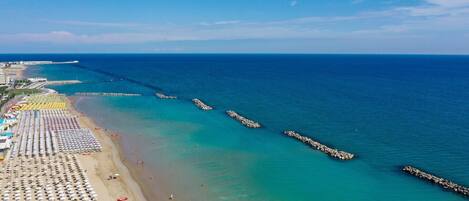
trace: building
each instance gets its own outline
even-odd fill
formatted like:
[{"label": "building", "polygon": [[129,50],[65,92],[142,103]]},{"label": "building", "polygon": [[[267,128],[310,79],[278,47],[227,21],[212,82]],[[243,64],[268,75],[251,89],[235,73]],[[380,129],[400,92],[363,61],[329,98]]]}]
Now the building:
[{"label": "building", "polygon": [[7,151],[11,146],[11,138],[6,136],[0,136],[0,160],[3,160],[5,156]]},{"label": "building", "polygon": [[6,149],[10,148],[11,144],[11,140],[9,139],[12,139],[8,136],[0,136],[0,151]]},{"label": "building", "polygon": [[29,81],[34,82],[47,82],[47,78],[35,77],[37,78],[28,78]]},{"label": "building", "polygon": [[0,68],[0,85],[5,85],[9,83],[9,77],[7,73],[5,71],[3,67],[1,70]]}]

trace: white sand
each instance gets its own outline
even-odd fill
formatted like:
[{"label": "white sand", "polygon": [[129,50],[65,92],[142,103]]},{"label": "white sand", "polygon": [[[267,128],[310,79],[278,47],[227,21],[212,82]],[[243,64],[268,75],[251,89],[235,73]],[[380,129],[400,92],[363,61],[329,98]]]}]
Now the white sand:
[{"label": "white sand", "polygon": [[[117,147],[112,141],[108,134],[104,130],[100,128],[89,118],[79,113],[70,106],[71,111],[78,116],[79,121],[82,126],[88,128],[93,131],[96,137],[100,142],[102,146],[102,152],[94,153],[87,155],[79,155],[78,158],[83,168],[87,170],[87,176],[98,194],[100,200],[115,200],[120,197],[127,197],[131,200],[142,201],[146,200],[137,182],[134,180],[126,166],[121,161]],[[120,176],[116,179],[108,180],[109,175],[119,174]]]}]

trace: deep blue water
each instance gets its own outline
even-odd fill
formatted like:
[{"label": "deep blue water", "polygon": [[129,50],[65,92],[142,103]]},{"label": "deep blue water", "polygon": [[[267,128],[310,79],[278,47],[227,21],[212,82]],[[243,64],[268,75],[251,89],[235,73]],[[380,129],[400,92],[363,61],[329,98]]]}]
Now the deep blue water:
[{"label": "deep blue water", "polygon": [[[56,87],[62,93],[93,91],[142,93],[143,97],[86,98],[78,104],[79,109],[92,116],[102,125],[125,133],[127,145],[123,147],[129,155],[138,153],[139,157],[151,162],[152,168],[145,170],[168,183],[171,192],[176,191],[181,197],[196,200],[461,200],[464,198],[403,174],[398,170],[401,165],[411,164],[462,184],[469,185],[469,159],[467,155],[469,148],[469,105],[469,56],[381,55],[147,55],[129,54],[71,55],[0,55],[0,60],[80,60],[80,64],[68,65],[48,65],[30,68],[27,74],[46,76],[51,79],[80,79],[88,83]],[[287,129],[297,130],[323,142],[358,155],[357,160],[345,162],[336,161],[299,143],[282,136],[280,132]],[[222,114],[225,109],[233,109],[263,124],[266,128],[259,130],[248,130]],[[215,107],[217,111],[203,112],[192,106],[189,100],[196,97]],[[156,90],[182,98],[176,101],[159,100],[152,96]]]}]

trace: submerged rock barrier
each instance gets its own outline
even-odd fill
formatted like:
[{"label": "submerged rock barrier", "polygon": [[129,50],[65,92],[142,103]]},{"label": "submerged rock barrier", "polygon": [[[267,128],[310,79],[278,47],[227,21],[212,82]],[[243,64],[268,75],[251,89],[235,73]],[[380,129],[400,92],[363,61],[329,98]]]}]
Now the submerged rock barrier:
[{"label": "submerged rock barrier", "polygon": [[96,92],[78,92],[74,94],[77,96],[141,96],[141,94],[124,93],[112,93]]},{"label": "submerged rock barrier", "polygon": [[294,131],[284,131],[284,134],[288,136],[296,139],[306,144],[311,146],[311,147],[320,151],[332,157],[342,160],[350,160],[354,158],[354,154],[332,148],[331,148],[316,141],[308,137],[302,135]]},{"label": "submerged rock barrier", "polygon": [[423,171],[417,168],[410,166],[406,166],[401,170],[409,174],[424,180],[426,180],[430,182],[438,185],[445,189],[447,189],[464,196],[469,196],[469,188],[455,183],[451,181],[434,175]]},{"label": "submerged rock barrier", "polygon": [[234,111],[233,110],[229,110],[225,112],[232,118],[238,121],[245,126],[249,128],[259,128],[262,126],[259,123],[252,120],[246,118],[240,115]]},{"label": "submerged rock barrier", "polygon": [[201,101],[200,99],[195,98],[193,99],[192,100],[192,101],[195,105],[201,109],[206,111],[211,110],[214,108],[210,106]]},{"label": "submerged rock barrier", "polygon": [[177,99],[177,97],[175,96],[169,96],[162,93],[157,93],[155,94],[158,98],[163,99]]}]

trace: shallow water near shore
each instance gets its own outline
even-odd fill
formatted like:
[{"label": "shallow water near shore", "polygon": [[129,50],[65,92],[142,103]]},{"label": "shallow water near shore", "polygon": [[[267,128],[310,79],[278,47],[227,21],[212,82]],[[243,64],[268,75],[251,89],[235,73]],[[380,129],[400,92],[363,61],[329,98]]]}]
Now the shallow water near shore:
[{"label": "shallow water near shore", "polygon": [[[77,102],[78,109],[96,120],[98,124],[122,134],[122,147],[127,160],[145,160],[145,168],[133,167],[143,173],[141,178],[147,191],[159,189],[162,182],[165,195],[174,192],[178,199],[189,200],[397,200],[465,200],[462,197],[401,173],[398,166],[411,164],[464,185],[469,185],[469,160],[466,156],[469,141],[467,116],[469,109],[466,103],[469,98],[469,57],[453,56],[283,55],[16,55],[3,55],[1,60],[13,60],[18,57],[27,60],[41,59],[56,60],[81,60],[80,65],[47,65],[29,68],[26,75],[40,75],[53,79],[78,79],[87,83],[53,87],[62,93],[87,92],[109,92],[142,93],[142,97],[86,97]],[[285,129],[297,130],[320,141],[358,155],[356,160],[346,162],[334,160],[280,134]],[[227,109],[233,109],[263,124],[264,129],[247,129],[222,113]],[[188,99],[199,97],[217,110],[207,112],[197,109]],[[180,96],[181,100],[160,100],[153,96],[156,87],[168,94]]]}]

